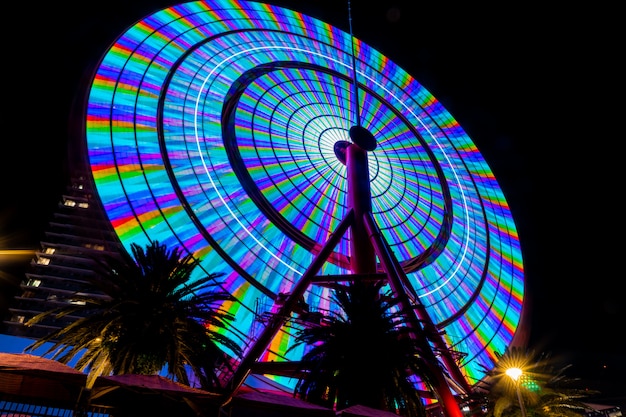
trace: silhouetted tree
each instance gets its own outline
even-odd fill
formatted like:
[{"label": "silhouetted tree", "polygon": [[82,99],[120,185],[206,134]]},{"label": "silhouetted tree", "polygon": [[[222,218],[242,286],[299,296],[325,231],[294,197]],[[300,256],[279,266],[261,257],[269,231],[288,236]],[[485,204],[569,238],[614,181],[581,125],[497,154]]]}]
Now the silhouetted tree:
[{"label": "silhouetted tree", "polygon": [[[559,366],[547,352],[537,355],[534,351],[517,347],[511,347],[502,354],[498,354],[494,369],[487,370],[485,380],[478,386],[478,390],[483,392],[487,403],[487,417],[518,417],[522,414],[517,391],[519,383],[519,393],[528,417],[579,417],[586,411],[590,411],[589,407],[583,402],[584,398],[588,397],[596,393],[582,388],[579,379],[568,377],[565,373],[572,365]],[[506,370],[513,367],[519,368],[524,372],[517,382],[506,374]]]},{"label": "silhouetted tree", "polygon": [[97,376],[113,374],[156,374],[166,369],[168,377],[188,385],[195,380],[202,389],[220,389],[218,368],[229,364],[230,357],[223,349],[229,349],[234,356],[241,356],[239,345],[223,334],[234,317],[223,308],[224,304],[233,300],[229,293],[222,291],[217,279],[224,274],[213,273],[191,282],[191,276],[199,261],[189,255],[183,257],[178,249],[170,250],[156,240],[144,248],[136,244],[131,244],[132,256],[126,252],[120,259],[110,256],[95,260],[95,275],[89,280],[96,290],[93,294],[76,293],[71,295],[72,302],[59,308],[42,313],[32,318],[26,325],[33,324],[50,315],[59,317],[77,314],[80,318],[67,326],[51,333],[27,347],[25,351],[32,351],[52,342],[43,355],[54,353],[52,358],[66,364],[77,358],[75,368],[89,371],[87,387],[91,388]]},{"label": "silhouetted tree", "polygon": [[358,404],[378,409],[396,412],[412,417],[425,415],[425,407],[419,392],[416,388],[416,375],[426,382],[430,380],[424,369],[414,340],[410,337],[404,314],[398,307],[398,299],[390,293],[381,294],[382,282],[373,284],[356,282],[346,286],[338,286],[333,296],[343,312],[331,318],[327,324],[304,328],[297,333],[296,346],[304,343],[308,346],[300,364],[305,375],[295,387],[295,396],[310,402],[340,410]]}]

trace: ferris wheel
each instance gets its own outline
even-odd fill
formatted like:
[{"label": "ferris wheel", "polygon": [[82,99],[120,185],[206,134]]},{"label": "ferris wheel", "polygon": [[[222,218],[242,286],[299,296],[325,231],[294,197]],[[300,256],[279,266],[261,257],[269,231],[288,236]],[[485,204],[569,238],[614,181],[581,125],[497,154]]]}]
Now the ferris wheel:
[{"label": "ferris wheel", "polygon": [[[512,341],[520,322],[524,296],[524,273],[519,238],[506,199],[486,161],[458,122],[424,86],[383,54],[347,32],[315,18],[290,9],[244,0],[208,0],[183,3],[155,12],[132,25],[111,44],[96,69],[89,92],[86,115],[86,137],[90,166],[100,199],[124,247],[156,240],[199,258],[198,277],[215,271],[226,274],[222,286],[238,300],[226,306],[236,317],[231,333],[247,352],[263,334],[264,327],[258,325],[265,306],[272,306],[280,295],[300,290],[307,305],[319,312],[337,311],[330,288],[321,285],[299,286],[314,263],[316,277],[355,275],[355,235],[341,232],[354,205],[350,183],[366,183],[368,220],[363,223],[381,237],[372,247],[376,274],[385,260],[395,265],[402,291],[421,308],[421,318],[436,328],[439,339],[431,342],[434,351],[452,351],[458,372],[469,385],[476,383]],[[258,359],[268,361],[296,360],[303,350],[293,349],[294,329],[284,325],[274,333]],[[366,167],[351,180],[348,163],[341,155],[356,144]],[[289,386],[289,378],[275,376],[276,381]]]}]

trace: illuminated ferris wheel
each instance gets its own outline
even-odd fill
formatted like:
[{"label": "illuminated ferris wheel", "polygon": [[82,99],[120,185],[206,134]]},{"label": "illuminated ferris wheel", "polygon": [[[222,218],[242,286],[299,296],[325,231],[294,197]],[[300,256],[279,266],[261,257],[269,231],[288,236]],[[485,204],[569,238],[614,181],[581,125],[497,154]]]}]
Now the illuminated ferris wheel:
[{"label": "illuminated ferris wheel", "polygon": [[[393,291],[403,291],[418,308],[419,320],[438,330],[429,344],[460,385],[476,383],[512,341],[520,321],[524,297],[524,280],[520,244],[510,209],[490,168],[464,130],[432,94],[395,63],[349,33],[296,11],[257,2],[226,0],[185,2],[149,15],[126,30],[106,51],[94,75],[88,97],[86,133],[90,164],[97,190],[115,231],[126,248],[155,240],[193,255],[201,261],[197,276],[223,271],[227,278],[222,286],[238,300],[226,306],[236,317],[232,334],[249,353],[266,329],[259,324],[259,306],[272,306],[279,295],[300,292],[310,308],[321,312],[336,311],[331,289],[321,285],[300,285],[313,274],[321,278],[363,273],[395,273],[390,281]],[[293,328],[284,326],[272,333],[258,360],[287,361],[299,359],[303,350],[292,350]],[[370,246],[359,247],[358,231],[379,236]],[[350,158],[361,162],[351,175]],[[354,260],[366,253],[373,263]],[[288,378],[276,376],[278,383],[290,384]]]}]

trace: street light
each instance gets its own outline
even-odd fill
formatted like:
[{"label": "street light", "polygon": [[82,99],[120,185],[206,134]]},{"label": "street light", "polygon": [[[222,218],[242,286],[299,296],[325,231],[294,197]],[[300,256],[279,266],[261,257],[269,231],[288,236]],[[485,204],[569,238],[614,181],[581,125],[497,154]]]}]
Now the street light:
[{"label": "street light", "polygon": [[508,368],[505,372],[514,382],[516,386],[517,395],[521,411],[522,417],[526,417],[526,413],[522,397],[520,388],[521,382],[521,377],[523,373],[522,369],[515,367],[511,367],[513,368]]}]

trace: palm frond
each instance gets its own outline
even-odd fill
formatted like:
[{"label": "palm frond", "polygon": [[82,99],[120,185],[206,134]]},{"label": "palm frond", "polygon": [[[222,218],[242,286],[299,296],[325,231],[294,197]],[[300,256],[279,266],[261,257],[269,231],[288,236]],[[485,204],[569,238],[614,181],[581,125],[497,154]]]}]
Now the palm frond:
[{"label": "palm frond", "polygon": [[182,256],[179,249],[170,249],[156,241],[143,248],[135,244],[131,245],[132,258],[127,252],[118,257],[94,258],[94,275],[88,278],[94,289],[93,295],[75,294],[76,299],[84,300],[84,305],[69,305],[43,313],[30,320],[29,325],[48,317],[79,316],[78,320],[34,342],[26,350],[31,351],[51,343],[44,355],[52,354],[55,359],[67,364],[76,358],[76,368],[89,371],[89,377],[94,378],[101,374],[141,373],[150,374],[160,372],[165,366],[169,375],[183,383],[190,384],[189,368],[203,388],[217,388],[220,384],[215,370],[232,359],[222,349],[227,349],[236,356],[242,355],[240,345],[226,335],[234,316],[223,307],[235,299],[223,289],[219,280],[224,274],[215,273],[192,280],[192,274],[200,262],[190,255]]},{"label": "palm frond", "polygon": [[329,318],[327,325],[304,328],[297,334],[295,347],[305,343],[306,349],[301,361],[304,377],[300,379],[295,389],[295,396],[327,407],[335,405],[338,410],[357,404],[398,412],[407,417],[422,417],[426,414],[424,404],[415,385],[416,375],[428,384],[429,379],[414,339],[407,336],[406,315],[398,307],[399,300],[389,293],[381,294],[382,282],[369,284],[353,283],[348,286],[338,286],[332,295],[340,307],[342,313]]}]

